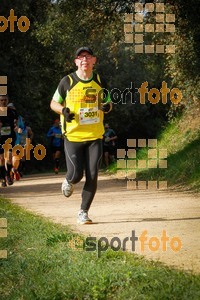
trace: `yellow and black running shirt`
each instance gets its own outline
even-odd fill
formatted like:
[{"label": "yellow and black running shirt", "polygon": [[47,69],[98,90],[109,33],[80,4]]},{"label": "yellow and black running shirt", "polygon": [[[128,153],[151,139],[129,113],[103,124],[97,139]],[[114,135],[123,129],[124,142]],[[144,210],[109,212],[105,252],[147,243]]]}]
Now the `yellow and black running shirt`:
[{"label": "yellow and black running shirt", "polygon": [[57,102],[70,109],[70,113],[75,113],[75,119],[70,123],[64,121],[63,115],[61,115],[62,132],[67,138],[70,141],[78,142],[94,140],[98,139],[102,139],[104,131],[103,121],[104,115],[103,111],[100,108],[102,103],[106,103],[111,101],[109,92],[106,88],[105,82],[100,79],[99,75],[94,72],[92,78],[86,81],[82,80],[77,76],[76,72],[74,72],[65,77],[61,80],[55,93],[52,99]]}]

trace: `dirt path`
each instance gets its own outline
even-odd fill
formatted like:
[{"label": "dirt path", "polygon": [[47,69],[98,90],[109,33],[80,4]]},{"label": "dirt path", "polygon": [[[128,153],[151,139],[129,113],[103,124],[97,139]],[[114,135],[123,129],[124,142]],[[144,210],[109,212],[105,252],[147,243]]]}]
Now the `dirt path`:
[{"label": "dirt path", "polygon": [[[76,220],[77,212],[80,205],[80,193],[84,182],[77,184],[74,193],[70,198],[66,198],[61,194],[60,187],[65,174],[57,175],[48,174],[39,176],[28,176],[17,182],[13,186],[1,189],[1,196],[11,198],[12,201],[29,210],[49,218],[55,222],[70,226],[74,231],[82,233],[86,236],[101,237],[107,238],[108,242],[114,242],[113,237],[117,237],[121,239],[121,244],[126,237],[125,249],[132,251],[134,246],[133,237],[130,241],[130,238],[135,231],[135,236],[139,238],[145,230],[147,239],[144,243],[144,251],[141,251],[141,243],[139,240],[135,242],[135,252],[144,255],[148,258],[157,259],[169,265],[175,266],[182,269],[189,270],[200,273],[200,196],[188,193],[168,191],[127,190],[125,181],[113,179],[110,176],[100,175],[98,190],[90,211],[90,217],[96,222],[91,225],[77,225]],[[167,249],[163,252],[163,243],[161,239],[164,229],[170,241],[166,241]],[[179,251],[175,252],[170,248],[178,248],[180,240],[183,246]],[[112,247],[117,247],[120,241],[116,240]],[[157,245],[158,251],[153,251]],[[178,237],[178,240],[171,238]]]}]

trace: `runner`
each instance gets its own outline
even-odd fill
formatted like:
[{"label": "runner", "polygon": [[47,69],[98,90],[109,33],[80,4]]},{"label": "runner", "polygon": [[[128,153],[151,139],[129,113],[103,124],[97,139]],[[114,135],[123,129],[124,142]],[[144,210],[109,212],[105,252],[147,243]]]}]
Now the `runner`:
[{"label": "runner", "polygon": [[[12,180],[20,180],[20,175],[18,171],[18,166],[19,168],[20,161],[18,157],[18,153],[15,153],[14,156],[12,152],[12,169],[11,176]],[[19,145],[20,139],[19,134],[23,129],[24,125],[22,119],[23,118],[19,115],[18,114],[18,119],[16,123],[15,132],[16,137],[15,138],[15,145]],[[13,110],[13,113],[16,113],[16,109],[13,103],[8,103],[7,107]]]},{"label": "runner", "polygon": [[17,136],[16,143],[14,144],[18,145],[18,144],[22,146],[24,149],[24,154],[20,161],[19,162],[18,170],[20,177],[23,177],[26,164],[26,155],[25,146],[28,138],[30,141],[31,144],[33,139],[34,134],[30,126],[28,126],[26,121],[24,117],[20,116],[18,117],[21,118],[21,121],[18,120],[18,130],[16,134]]},{"label": "runner", "polygon": [[117,136],[114,130],[110,128],[109,124],[107,122],[105,125],[105,130],[103,143],[103,147],[104,157],[106,168],[108,168],[110,163],[113,162],[114,162],[116,149],[116,144]]},{"label": "runner", "polygon": [[[33,133],[30,127],[27,126],[24,118],[20,115],[18,115],[18,118],[15,129],[16,138],[15,141],[15,145],[21,145],[24,149],[24,153],[23,157],[19,160],[18,156],[19,152],[15,153],[12,156],[12,178],[18,181],[23,175],[23,172],[25,167],[26,157],[26,153],[25,149],[26,139],[29,138],[32,143]],[[16,111],[16,109],[14,103],[10,103],[6,106],[10,108],[14,111],[15,113]]]},{"label": "runner", "polygon": [[98,74],[93,72],[93,67],[96,62],[96,58],[90,48],[86,47],[81,47],[76,52],[74,60],[77,70],[65,77],[61,80],[50,104],[52,110],[60,114],[61,116],[62,131],[64,135],[64,147],[66,159],[67,171],[66,178],[63,183],[61,188],[64,196],[69,197],[73,193],[74,185],[82,179],[84,168],[86,178],[82,193],[82,200],[77,222],[80,224],[89,224],[93,222],[88,216],[88,212],[96,192],[97,186],[98,171],[102,156],[102,141],[104,130],[103,122],[104,114],[110,112],[112,107],[109,93],[106,88],[106,84]]},{"label": "runner", "polygon": [[47,134],[47,137],[51,139],[50,144],[51,149],[52,153],[52,157],[54,162],[54,170],[55,174],[58,174],[59,170],[60,161],[63,144],[62,134],[60,126],[60,120],[58,119],[57,118],[54,122],[53,126],[50,128]]},{"label": "runner", "polygon": [[[17,127],[17,121],[18,117],[17,112],[6,106],[8,105],[8,96],[6,95],[0,95],[0,175],[2,179],[2,187],[6,187],[8,185],[12,185],[13,181],[10,175],[12,167],[12,148],[14,147],[16,138],[15,131]],[[4,150],[3,145],[5,145],[5,143],[10,137],[11,139],[11,143],[10,143],[12,147],[8,151]]]}]

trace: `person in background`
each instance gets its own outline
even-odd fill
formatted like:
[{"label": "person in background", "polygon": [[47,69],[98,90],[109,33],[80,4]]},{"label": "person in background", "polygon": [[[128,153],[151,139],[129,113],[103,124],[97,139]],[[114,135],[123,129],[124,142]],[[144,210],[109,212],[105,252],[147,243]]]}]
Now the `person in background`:
[{"label": "person in background", "polygon": [[[16,137],[15,131],[17,130],[17,124],[18,116],[17,112],[9,107],[7,107],[9,99],[8,100],[8,95],[0,95],[0,174],[2,181],[2,187],[6,187],[7,185],[11,185],[13,184],[13,180],[10,174],[11,174],[12,164],[12,149],[15,145]],[[4,150],[3,146],[9,138],[11,139],[11,143],[10,144],[12,148],[8,150]]]},{"label": "person in background", "polygon": [[20,144],[24,149],[24,155],[21,159],[19,163],[18,170],[21,178],[24,174],[24,172],[26,164],[26,153],[25,149],[26,139],[30,139],[30,143],[32,143],[33,138],[34,134],[30,126],[28,126],[26,121],[25,118],[20,116],[22,118],[21,121],[21,126],[19,122],[19,125],[17,133],[17,138],[16,145],[18,141],[19,146]]},{"label": "person in background", "polygon": [[67,174],[61,188],[62,192],[65,197],[70,197],[74,189],[74,184],[80,182],[85,170],[85,183],[82,192],[82,199],[80,209],[78,213],[77,220],[78,224],[91,224],[92,220],[89,218],[88,213],[97,189],[98,173],[102,156],[102,141],[104,130],[103,122],[104,114],[110,112],[112,108],[112,104],[109,92],[106,88],[106,82],[97,73],[93,72],[93,68],[96,62],[96,58],[89,47],[81,47],[76,51],[74,60],[77,70],[63,78],[60,82],[56,91],[53,96],[50,106],[52,110],[61,115],[62,131],[64,135],[64,146],[67,168]]},{"label": "person in background", "polygon": [[60,160],[63,147],[63,141],[62,134],[60,126],[60,120],[58,119],[57,118],[54,122],[53,126],[50,128],[47,134],[47,137],[51,139],[50,144],[51,149],[52,153],[52,157],[54,162],[54,170],[55,174],[58,174],[60,165]]},{"label": "person in background", "polygon": [[[23,176],[23,172],[25,167],[26,157],[26,153],[25,149],[26,139],[29,138],[30,138],[30,142],[32,141],[33,137],[33,133],[30,127],[27,126],[24,118],[20,115],[18,115],[18,118],[15,129],[16,138],[15,141],[15,145],[19,145],[23,147],[24,149],[24,153],[23,157],[19,160],[18,156],[18,152],[16,153],[17,155],[13,155],[12,158],[12,175],[13,179],[17,180],[17,181]],[[9,103],[7,107],[8,107],[14,111],[16,111],[16,109],[14,103]]]},{"label": "person in background", "polygon": [[105,127],[104,140],[103,145],[104,159],[106,167],[107,168],[108,168],[110,163],[114,161],[116,148],[116,141],[118,137],[117,136],[114,130],[110,128],[109,124],[107,123],[106,122]]}]

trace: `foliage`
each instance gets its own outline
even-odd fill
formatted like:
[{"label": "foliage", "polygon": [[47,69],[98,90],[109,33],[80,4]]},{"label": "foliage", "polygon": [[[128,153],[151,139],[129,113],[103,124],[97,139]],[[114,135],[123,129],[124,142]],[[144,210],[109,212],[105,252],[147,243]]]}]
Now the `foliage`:
[{"label": "foliage", "polygon": [[187,110],[195,100],[200,98],[200,77],[199,73],[200,67],[200,42],[199,38],[200,26],[199,22],[200,6],[200,0],[184,1],[179,0],[177,1],[168,1],[173,5],[171,12],[176,14],[176,30],[175,35],[173,38],[173,42],[176,47],[176,53],[167,57],[166,69],[165,70],[166,74],[171,77],[173,86],[177,86],[183,92],[184,98],[181,104],[182,106],[184,104]]},{"label": "foliage", "polygon": [[2,14],[7,17],[10,13],[10,8],[14,9],[15,15],[19,17],[23,15],[28,17],[31,25],[28,31],[24,33],[20,32],[15,24],[15,30],[12,34],[8,30],[0,34],[0,43],[2,50],[2,54],[0,58],[1,71],[1,75],[8,75],[8,93],[12,102],[14,102],[19,113],[25,117],[25,118],[31,126],[35,134],[35,142],[41,142],[45,139],[42,138],[44,125],[47,121],[49,117],[45,120],[44,116],[46,111],[48,111],[49,103],[48,97],[49,91],[49,86],[51,86],[53,70],[49,64],[52,55],[49,48],[45,48],[38,42],[34,36],[34,23],[40,20],[40,23],[45,22],[45,16],[48,10],[48,0],[36,1],[32,1],[30,0],[25,2],[23,1],[10,1],[2,8]]},{"label": "foliage", "polygon": [[[21,33],[15,24],[15,32],[11,33],[8,30],[0,34],[0,45],[2,52],[0,59],[1,75],[8,75],[8,90],[11,100],[16,106],[19,113],[25,117],[35,133],[34,144],[41,143],[47,145],[46,133],[56,115],[49,108],[50,101],[60,79],[66,74],[74,70],[74,50],[83,45],[88,45],[93,48],[98,59],[96,70],[106,79],[111,90],[118,89],[122,92],[131,87],[131,82],[138,89],[145,80],[149,83],[149,89],[153,87],[160,89],[163,79],[167,82],[170,88],[175,86],[182,91],[185,100],[181,102],[180,108],[198,98],[199,94],[199,27],[198,17],[199,13],[199,1],[172,1],[167,1],[172,5],[168,12],[176,13],[176,33],[168,37],[176,46],[176,53],[172,55],[152,54],[134,54],[133,45],[124,44],[124,12],[129,13],[133,11],[133,1],[96,0],[78,1],[61,0],[57,1],[41,0],[14,1],[2,1],[1,14],[8,17],[10,8],[13,8],[17,16],[25,15],[30,19],[31,25],[27,33]],[[124,104],[122,100],[114,104],[113,112],[105,118],[117,132],[121,143],[128,137],[144,138],[155,137],[160,132],[167,121],[167,115],[174,116],[174,111],[177,107],[171,106],[170,102],[166,105],[159,104],[153,105],[147,101],[142,106],[138,101],[138,95],[135,88],[134,102],[128,93]],[[160,43],[165,38],[160,34]],[[151,35],[153,41],[156,35]],[[147,15],[147,20],[151,17]]]},{"label": "foliage", "polygon": [[[154,168],[148,168],[148,162],[147,164],[147,168],[136,168],[135,170],[137,174],[137,180],[147,181],[151,180],[160,181],[167,181],[168,187],[174,186],[175,185],[177,189],[180,188],[183,190],[191,190],[196,192],[200,192],[200,167],[199,169],[200,161],[200,121],[199,117],[200,107],[200,102],[190,104],[190,110],[185,111],[182,115],[171,121],[162,131],[159,135],[157,149],[167,149],[167,168],[158,168],[157,164]],[[149,162],[148,157],[148,147],[146,147],[137,149],[137,159],[145,160]],[[109,168],[109,172],[116,173],[117,164]],[[131,178],[131,173],[128,177]],[[130,172],[133,170],[126,170]]]}]

